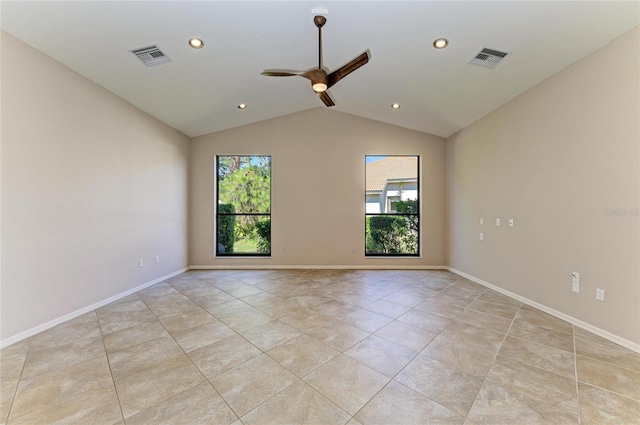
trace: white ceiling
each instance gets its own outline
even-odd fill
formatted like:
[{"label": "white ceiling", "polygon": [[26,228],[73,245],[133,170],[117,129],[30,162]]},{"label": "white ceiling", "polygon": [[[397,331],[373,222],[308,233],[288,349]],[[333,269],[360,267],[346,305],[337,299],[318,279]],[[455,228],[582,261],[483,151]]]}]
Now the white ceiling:
[{"label": "white ceiling", "polygon": [[[323,30],[324,65],[332,71],[369,48],[372,60],[330,89],[335,110],[432,134],[447,137],[640,23],[640,2],[529,1],[492,2],[478,1],[312,1],[3,1],[1,5],[1,28],[116,94],[165,123],[192,137],[325,105],[313,93],[308,80],[299,77],[277,78],[260,76],[265,68],[308,69],[317,66],[317,30],[313,23],[312,8],[326,8],[328,21]],[[147,68],[128,50],[156,43],[173,62]],[[510,52],[506,60],[493,70],[467,64],[484,47]],[[196,51],[187,46],[187,40],[195,35],[205,40],[205,48]],[[431,43],[438,37],[447,37],[451,43],[445,50],[435,50]],[[398,111],[389,107],[394,101],[403,105]],[[237,103],[248,103],[247,110],[238,110]]]}]

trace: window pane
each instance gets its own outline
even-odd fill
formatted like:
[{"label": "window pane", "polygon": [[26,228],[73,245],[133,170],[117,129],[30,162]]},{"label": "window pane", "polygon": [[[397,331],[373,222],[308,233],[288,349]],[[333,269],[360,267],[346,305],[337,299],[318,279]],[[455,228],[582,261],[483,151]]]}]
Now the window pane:
[{"label": "window pane", "polygon": [[366,179],[365,198],[366,207],[365,234],[365,255],[419,255],[419,167],[418,156],[365,156]]},{"label": "window pane", "polygon": [[267,156],[218,156],[218,203],[233,205],[236,213],[270,213],[270,190],[271,168],[271,157]]},{"label": "window pane", "polygon": [[270,255],[271,248],[270,239],[270,230],[271,156],[217,156],[217,177],[216,242],[216,255],[224,256],[235,255]]}]

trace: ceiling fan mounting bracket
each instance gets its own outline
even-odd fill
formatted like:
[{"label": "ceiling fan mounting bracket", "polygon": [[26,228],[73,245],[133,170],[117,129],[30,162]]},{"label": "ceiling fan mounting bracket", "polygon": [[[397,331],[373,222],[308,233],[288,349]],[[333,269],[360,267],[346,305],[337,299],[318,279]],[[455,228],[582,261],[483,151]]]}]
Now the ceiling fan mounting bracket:
[{"label": "ceiling fan mounting bracket", "polygon": [[326,18],[324,16],[318,15],[314,17],[314,23],[318,28],[322,28],[326,22]]}]

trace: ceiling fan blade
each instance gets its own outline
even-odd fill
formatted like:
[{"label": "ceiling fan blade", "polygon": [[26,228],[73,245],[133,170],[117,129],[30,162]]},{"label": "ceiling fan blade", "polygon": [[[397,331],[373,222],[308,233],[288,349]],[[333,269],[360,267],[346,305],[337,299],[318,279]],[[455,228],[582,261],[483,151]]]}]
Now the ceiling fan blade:
[{"label": "ceiling fan blade", "polygon": [[283,77],[290,76],[299,76],[304,74],[305,73],[300,71],[286,70],[264,70],[260,75],[267,76]]},{"label": "ceiling fan blade", "polygon": [[334,106],[335,104],[329,95],[326,91],[322,92],[319,92],[318,95],[320,98],[325,104],[328,107]]},{"label": "ceiling fan blade", "polygon": [[368,62],[370,57],[369,51],[368,50],[363,53],[351,61],[340,68],[332,72],[328,76],[328,87],[331,87],[337,83],[337,82]]}]

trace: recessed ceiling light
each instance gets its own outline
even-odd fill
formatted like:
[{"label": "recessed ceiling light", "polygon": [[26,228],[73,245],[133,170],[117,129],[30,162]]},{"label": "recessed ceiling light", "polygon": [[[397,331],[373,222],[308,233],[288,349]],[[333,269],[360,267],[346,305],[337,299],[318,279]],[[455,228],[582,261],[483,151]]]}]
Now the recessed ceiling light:
[{"label": "recessed ceiling light", "polygon": [[391,108],[395,109],[399,109],[401,106],[401,105],[397,103],[393,103],[391,106]]},{"label": "recessed ceiling light", "polygon": [[204,46],[204,42],[201,39],[197,38],[191,38],[188,42],[189,46],[195,49],[199,49],[203,47]]},{"label": "recessed ceiling light", "polygon": [[433,47],[437,49],[443,49],[448,46],[448,40],[445,38],[437,38],[433,43]]},{"label": "recessed ceiling light", "polygon": [[241,103],[237,105],[238,109],[239,109],[243,110],[247,108],[247,105],[243,103]]}]

